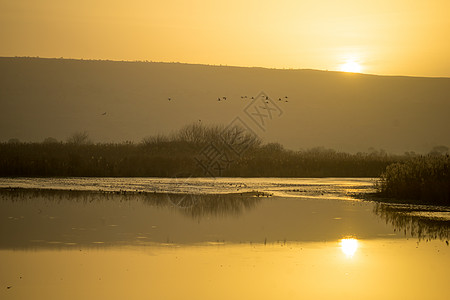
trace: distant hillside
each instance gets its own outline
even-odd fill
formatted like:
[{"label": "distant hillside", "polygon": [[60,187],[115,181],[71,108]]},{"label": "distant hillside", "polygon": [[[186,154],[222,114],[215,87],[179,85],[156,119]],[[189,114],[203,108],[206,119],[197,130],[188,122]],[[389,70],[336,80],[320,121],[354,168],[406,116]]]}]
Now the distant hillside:
[{"label": "distant hillside", "polygon": [[[0,142],[15,138],[24,141],[41,141],[47,137],[63,140],[73,132],[87,130],[94,141],[103,142],[132,140],[138,141],[147,136],[159,133],[168,133],[192,122],[228,124],[238,116],[250,130],[267,141],[276,141],[292,149],[322,146],[350,152],[366,151],[371,147],[392,152],[414,151],[427,152],[435,145],[450,145],[450,78],[393,77],[310,70],[286,70],[164,63],[95,61],[29,58],[0,58]],[[256,97],[262,91],[271,98],[252,104],[251,96]]]}]

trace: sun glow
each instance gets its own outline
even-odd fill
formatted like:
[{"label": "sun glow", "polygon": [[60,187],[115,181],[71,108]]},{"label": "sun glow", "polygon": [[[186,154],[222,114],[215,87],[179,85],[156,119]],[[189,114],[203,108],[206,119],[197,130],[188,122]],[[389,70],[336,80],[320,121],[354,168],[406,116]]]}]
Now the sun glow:
[{"label": "sun glow", "polygon": [[358,63],[352,60],[350,60],[340,66],[340,70],[344,72],[360,73],[362,69],[361,65]]},{"label": "sun glow", "polygon": [[341,249],[344,254],[348,257],[351,258],[356,252],[358,247],[358,243],[357,239],[353,238],[346,238],[341,240]]}]

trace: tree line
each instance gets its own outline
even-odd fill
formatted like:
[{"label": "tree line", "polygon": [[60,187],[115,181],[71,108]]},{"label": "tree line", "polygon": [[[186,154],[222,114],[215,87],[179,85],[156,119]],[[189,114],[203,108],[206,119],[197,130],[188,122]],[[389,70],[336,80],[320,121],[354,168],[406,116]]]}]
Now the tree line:
[{"label": "tree line", "polygon": [[[22,143],[18,142],[0,143],[0,176],[17,177],[21,176],[38,177],[66,177],[75,176],[98,177],[206,177],[210,176],[239,177],[379,177],[388,165],[408,160],[416,154],[394,155],[382,151],[352,154],[319,147],[301,151],[288,150],[278,143],[264,143],[257,137],[236,126],[230,127],[219,125],[206,126],[199,123],[194,123],[185,126],[176,132],[168,135],[155,135],[144,139],[139,143],[93,143],[86,132],[73,134],[63,143],[50,138],[41,143]],[[205,165],[211,168],[206,170]]]}]

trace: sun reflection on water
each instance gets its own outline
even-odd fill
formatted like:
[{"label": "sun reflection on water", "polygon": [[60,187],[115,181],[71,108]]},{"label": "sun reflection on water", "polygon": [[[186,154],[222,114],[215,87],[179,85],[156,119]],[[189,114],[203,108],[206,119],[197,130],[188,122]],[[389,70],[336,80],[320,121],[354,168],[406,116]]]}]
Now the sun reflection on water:
[{"label": "sun reflection on water", "polygon": [[342,238],[340,242],[341,246],[341,251],[349,258],[353,257],[353,256],[356,252],[358,248],[358,240],[354,238],[344,238],[343,240]]}]

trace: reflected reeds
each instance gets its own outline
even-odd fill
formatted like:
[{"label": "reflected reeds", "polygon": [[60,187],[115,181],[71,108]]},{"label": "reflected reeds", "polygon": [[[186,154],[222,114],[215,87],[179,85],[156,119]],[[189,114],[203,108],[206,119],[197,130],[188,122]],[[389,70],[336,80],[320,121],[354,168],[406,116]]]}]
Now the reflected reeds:
[{"label": "reflected reeds", "polygon": [[[261,196],[269,196],[264,193],[255,192],[251,193],[223,194],[163,194],[162,196],[167,198],[168,200],[167,204],[179,208],[182,213],[196,219],[200,219],[209,216],[219,217],[224,216],[237,216],[254,208],[261,200]],[[147,198],[143,201],[148,201],[153,202],[154,198]]]},{"label": "reflected reeds", "polygon": [[[115,192],[27,189],[0,189],[0,248],[14,249],[98,247],[159,244],[192,244],[213,241],[230,240],[233,236],[232,230],[227,230],[221,224],[231,223],[238,216],[255,208],[261,200],[258,193],[210,195],[178,194],[165,194],[119,191]],[[211,224],[217,227],[210,228]]]},{"label": "reflected reeds", "polygon": [[37,199],[43,199],[48,202],[57,203],[68,200],[73,202],[86,204],[94,202],[111,201],[138,201],[151,206],[162,208],[168,208],[172,207],[178,209],[183,214],[191,217],[197,219],[210,216],[236,216],[252,209],[260,202],[261,198],[270,196],[270,194],[259,192],[216,194],[196,194],[190,193],[184,194],[178,193],[159,193],[120,191],[113,192],[109,191],[56,190],[50,189],[32,189],[9,188],[5,189],[0,189],[0,199],[13,202],[24,201],[34,201]]},{"label": "reflected reeds", "polygon": [[420,241],[426,241],[434,239],[439,239],[448,243],[450,228],[449,208],[444,208],[440,209],[436,207],[412,205],[408,205],[376,203],[374,209],[374,213],[388,224],[392,225],[397,232],[402,232],[406,236],[410,236],[416,238]]}]

